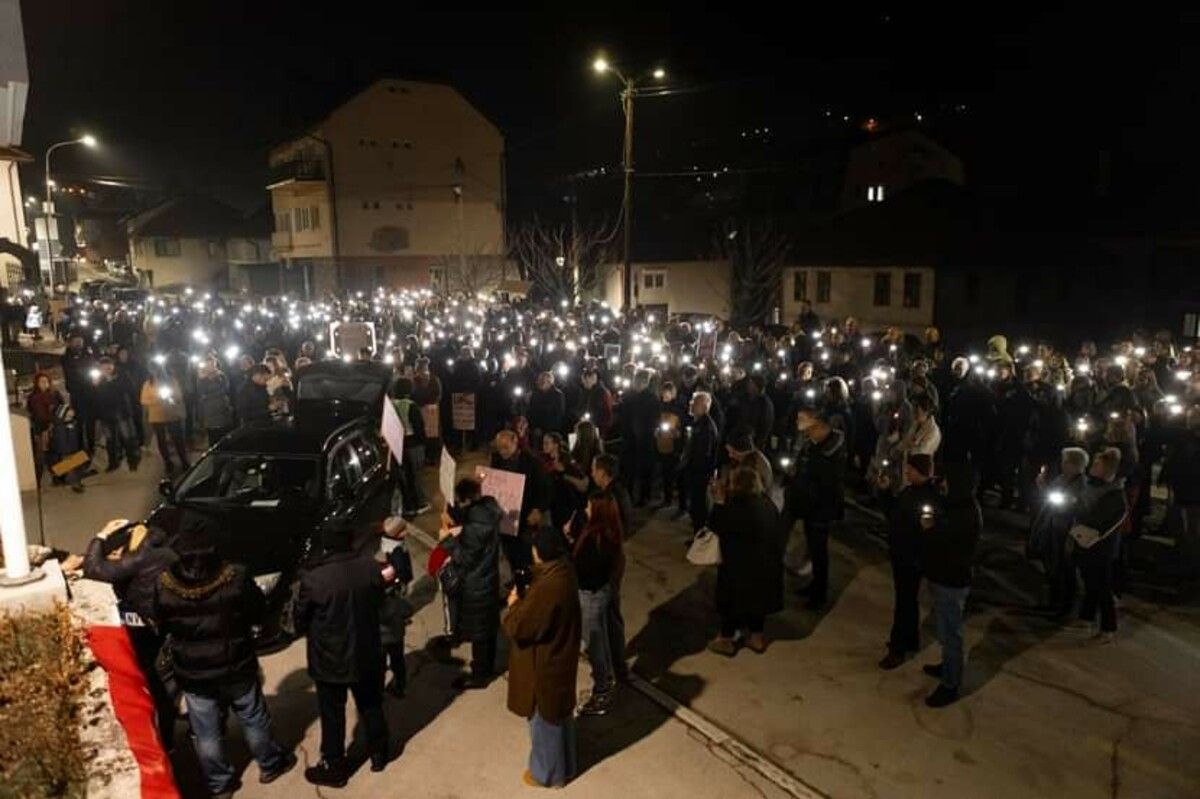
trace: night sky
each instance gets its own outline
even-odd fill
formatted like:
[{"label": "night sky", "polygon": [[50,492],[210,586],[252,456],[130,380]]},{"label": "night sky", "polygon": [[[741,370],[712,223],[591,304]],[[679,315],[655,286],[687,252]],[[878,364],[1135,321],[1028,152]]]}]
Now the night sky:
[{"label": "night sky", "polygon": [[[619,161],[621,121],[613,83],[595,77],[589,66],[598,49],[631,71],[664,65],[680,94],[638,102],[638,164],[646,172],[670,173],[693,165],[786,170],[791,155],[809,153],[813,142],[853,136],[865,118],[902,119],[921,112],[930,131],[963,157],[972,184],[1017,185],[1027,194],[1056,195],[1085,178],[1098,148],[1112,151],[1114,184],[1134,203],[1162,200],[1191,214],[1200,203],[1199,161],[1193,141],[1200,107],[1194,83],[1200,64],[1196,19],[1096,16],[1095,8],[1026,14],[1016,4],[943,13],[854,6],[845,11],[815,11],[801,4],[788,17],[747,6],[709,12],[692,3],[676,11],[644,11],[597,4],[544,11],[465,14],[370,8],[373,4],[341,2],[316,11],[296,2],[153,2],[149,0],[26,0],[22,3],[31,79],[24,146],[39,158],[47,144],[87,130],[103,139],[103,152],[57,152],[55,171],[69,178],[96,175],[209,192],[249,207],[264,200],[266,149],[379,76],[426,78],[452,83],[498,124],[508,137],[510,199],[515,210],[533,210],[558,191],[557,177]],[[738,141],[740,133],[762,127],[773,131],[759,149]]]}]

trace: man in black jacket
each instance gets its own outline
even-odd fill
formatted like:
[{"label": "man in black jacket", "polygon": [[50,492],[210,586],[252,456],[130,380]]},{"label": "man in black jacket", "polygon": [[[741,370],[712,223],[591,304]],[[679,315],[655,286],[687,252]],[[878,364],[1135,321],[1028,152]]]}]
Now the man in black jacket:
[{"label": "man in black jacket", "polygon": [[631,490],[634,494],[636,507],[645,506],[649,500],[656,451],[654,433],[658,419],[660,403],[650,386],[650,373],[644,369],[638,371],[634,378],[634,389],[623,398],[618,408],[622,469]]},{"label": "man in black jacket", "polygon": [[94,356],[84,345],[84,337],[73,333],[68,340],[68,345],[61,357],[61,364],[65,387],[69,395],[71,404],[75,407],[83,433],[84,448],[93,455],[95,444],[95,416],[93,410],[92,394],[94,389],[94,382],[90,375],[96,365]]},{"label": "man in black jacket", "polygon": [[883,496],[890,506],[888,510],[889,551],[894,585],[894,612],[887,653],[879,663],[880,669],[891,670],[901,666],[908,655],[919,651],[919,615],[918,596],[921,578],[920,561],[920,548],[922,536],[921,517],[938,502],[939,496],[932,482],[933,472],[933,459],[929,454],[915,453],[908,456],[904,468],[904,478],[907,485],[894,499],[890,499],[890,478],[884,473],[877,478]]},{"label": "man in black jacket", "polygon": [[943,498],[927,510],[922,507],[919,520],[922,531],[921,559],[924,576],[928,579],[933,597],[937,634],[942,652],[942,662],[922,667],[925,673],[939,679],[939,686],[924,700],[927,706],[938,709],[958,700],[965,660],[962,631],[964,610],[971,580],[971,568],[975,547],[982,530],[982,513],[975,496],[976,480],[972,465],[965,463],[947,464]]},{"label": "man in black jacket", "polygon": [[829,566],[828,539],[832,522],[842,519],[844,514],[844,480],[847,458],[847,447],[843,433],[832,428],[825,417],[815,408],[803,407],[798,411],[798,428],[804,438],[796,457],[796,471],[785,492],[784,535],[786,540],[796,519],[803,519],[807,551],[813,567],[812,580],[800,593],[807,598],[807,607],[820,610],[828,601],[828,580]]},{"label": "man in black jacket", "polygon": [[345,757],[345,706],[348,692],[352,694],[367,732],[372,771],[383,771],[389,759],[388,726],[383,712],[384,656],[380,634],[380,614],[384,585],[381,571],[371,555],[354,552],[350,528],[329,525],[322,530],[323,556],[302,574],[295,612],[296,633],[307,635],[307,669],[316,686],[321,726],[321,762],[305,770],[305,778],[312,784],[343,788],[351,773]]},{"label": "man in black jacket", "polygon": [[162,530],[139,524],[134,526],[124,519],[117,519],[105,526],[90,542],[84,556],[83,571],[86,578],[111,584],[118,601],[118,609],[155,705],[159,732],[166,751],[173,749],[174,727],[176,717],[175,700],[155,666],[164,638],[153,625],[154,595],[159,575],[176,560],[175,552],[166,545],[166,535]]},{"label": "man in black jacket", "polygon": [[217,553],[211,520],[198,514],[188,514],[182,522],[180,535],[174,546],[180,558],[168,569],[160,574],[153,599],[153,616],[169,643],[175,677],[184,695],[198,758],[211,793],[218,797],[229,797],[240,787],[235,770],[227,759],[224,744],[224,718],[231,707],[242,724],[245,739],[260,768],[259,783],[271,783],[296,765],[296,757],[277,743],[271,732],[271,720],[258,679],[259,669],[251,627],[260,620],[265,600],[244,566],[223,561]]},{"label": "man in black jacket", "polygon": [[712,403],[711,395],[703,391],[696,391],[692,397],[690,411],[694,421],[680,464],[681,487],[687,498],[688,509],[694,531],[698,531],[705,526],[708,516],[708,486],[717,469],[719,432],[709,413]]},{"label": "man in black jacket", "polygon": [[[140,460],[140,451],[133,424],[134,409],[131,405],[128,381],[117,374],[115,364],[111,358],[105,357],[100,359],[92,394],[93,412],[105,431],[108,460],[107,472],[115,471],[120,465],[123,455],[128,461],[130,471],[136,471]],[[141,413],[140,406],[135,412]]]},{"label": "man in black jacket", "polygon": [[250,371],[249,379],[245,381],[238,391],[236,401],[236,410],[240,424],[270,419],[269,398],[266,386],[270,371],[264,364],[257,364]]},{"label": "man in black jacket", "polygon": [[562,391],[555,386],[551,372],[541,372],[537,378],[536,388],[530,400],[528,411],[528,420],[530,428],[530,442],[536,451],[540,451],[542,436],[547,433],[563,433],[565,424],[565,398]]},{"label": "man in black jacket", "polygon": [[545,473],[537,459],[529,452],[521,449],[516,434],[510,430],[503,430],[495,436],[495,448],[490,461],[491,468],[522,474],[525,478],[518,532],[518,536],[502,535],[501,540],[502,548],[512,570],[527,568],[531,562],[531,542],[536,530],[548,522],[549,488]]}]

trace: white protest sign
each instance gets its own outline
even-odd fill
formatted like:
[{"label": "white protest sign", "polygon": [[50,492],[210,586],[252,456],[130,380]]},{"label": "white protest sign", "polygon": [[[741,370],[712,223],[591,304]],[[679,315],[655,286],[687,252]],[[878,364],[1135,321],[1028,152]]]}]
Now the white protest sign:
[{"label": "white protest sign", "polygon": [[494,497],[504,513],[500,526],[500,532],[505,535],[513,536],[517,535],[520,522],[520,514],[525,483],[525,475],[487,467],[479,466],[476,473],[481,482],[482,495]]},{"label": "white protest sign", "polygon": [[452,401],[452,421],[454,429],[460,431],[473,431],[475,427],[475,395],[471,393],[453,393],[451,397]]},{"label": "white protest sign", "polygon": [[356,358],[361,350],[368,349],[373,356],[376,351],[376,340],[374,322],[335,322],[330,325],[329,337],[331,348],[338,355],[348,354]]},{"label": "white protest sign", "polygon": [[457,464],[445,447],[443,447],[439,468],[439,486],[447,508],[453,504],[454,498],[454,488],[457,471]]},{"label": "white protest sign", "polygon": [[392,401],[384,399],[381,423],[381,434],[387,443],[397,463],[402,464],[403,447],[405,432],[404,426],[399,417]]},{"label": "white protest sign", "polygon": [[577,434],[573,432],[568,434],[568,447],[569,451],[573,451],[577,440]]}]

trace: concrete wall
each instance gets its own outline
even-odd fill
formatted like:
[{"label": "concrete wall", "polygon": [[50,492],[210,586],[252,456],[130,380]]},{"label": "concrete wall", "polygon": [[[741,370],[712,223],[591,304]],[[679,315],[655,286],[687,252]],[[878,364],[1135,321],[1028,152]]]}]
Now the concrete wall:
[{"label": "concrete wall", "polygon": [[[867,330],[885,326],[897,326],[909,332],[919,333],[933,322],[936,291],[936,272],[928,266],[896,267],[829,266],[785,267],[783,279],[783,321],[789,323],[796,319],[800,311],[801,302],[795,298],[796,273],[805,273],[807,277],[807,297],[812,302],[814,311],[824,320],[841,319],[847,316],[855,316]],[[903,305],[904,276],[907,272],[921,274],[920,301],[918,307],[908,308]],[[885,306],[875,306],[874,301],[875,276],[878,272],[891,275],[891,302]],[[830,293],[828,302],[818,302],[818,272],[830,272]]]},{"label": "concrete wall", "polygon": [[[222,285],[228,280],[228,262],[225,243],[220,240],[179,238],[180,256],[156,256],[153,238],[142,239],[130,238],[130,261],[135,273],[146,273],[152,271],[153,287],[159,287],[172,284],[183,283],[206,287]],[[140,281],[149,281],[148,277],[139,276]],[[214,247],[210,253],[209,243],[214,241]]]},{"label": "concrete wall", "polygon": [[[672,261],[636,263],[632,264],[634,283],[634,303],[642,305],[666,305],[669,313],[700,313],[726,318],[730,315],[731,289],[731,269],[728,261]],[[607,265],[608,274],[599,296],[614,307],[622,307],[622,269],[620,265]],[[655,274],[662,273],[664,278],[662,287],[647,287],[645,279],[647,273]]]},{"label": "concrete wall", "polygon": [[[28,246],[25,227],[23,203],[18,166],[15,161],[0,160],[0,238],[6,238],[22,246]],[[0,254],[0,285],[6,286],[10,285],[10,271],[16,276],[20,275],[22,270],[20,261],[6,254]],[[0,90],[0,101],[4,98]]]},{"label": "concrete wall", "polygon": [[[338,256],[345,259],[432,256],[500,252],[504,247],[502,139],[500,132],[456,91],[445,85],[390,80],[377,83],[334,111],[315,133],[329,142],[332,149]],[[298,205],[321,204],[321,230],[310,235],[293,235],[291,247],[278,246],[279,256],[287,258],[332,256],[332,219],[328,217],[328,190],[324,181],[304,181],[272,189],[272,203],[275,216]],[[324,147],[310,139],[301,139],[273,150],[270,159],[273,166],[300,157],[325,161]],[[453,186],[462,185],[461,203],[455,196]]]}]

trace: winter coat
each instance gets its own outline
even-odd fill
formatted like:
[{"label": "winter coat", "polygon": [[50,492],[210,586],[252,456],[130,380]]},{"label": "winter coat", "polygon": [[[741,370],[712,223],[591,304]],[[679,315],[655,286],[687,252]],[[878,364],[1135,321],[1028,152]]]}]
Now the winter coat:
[{"label": "winter coat", "polygon": [[558,725],[571,718],[575,707],[577,674],[580,652],[582,623],[577,581],[573,565],[566,557],[532,566],[532,580],[524,598],[505,611],[501,626],[512,643],[509,654],[507,706],[512,713],[530,719],[535,711],[548,722]]},{"label": "winter coat", "polygon": [[1187,430],[1169,445],[1159,480],[1167,485],[1174,493],[1174,500],[1177,505],[1184,507],[1200,507],[1200,430]]},{"label": "winter coat", "polygon": [[779,513],[765,494],[732,497],[723,504],[715,505],[709,520],[709,526],[720,539],[722,562],[718,568],[716,590],[716,608],[723,617],[761,616],[780,611],[783,605],[783,543]]},{"label": "winter coat", "polygon": [[893,560],[913,567],[919,565],[921,544],[925,533],[920,525],[920,517],[925,506],[936,507],[942,499],[930,481],[919,485],[914,484],[906,486],[895,498],[889,498],[886,494],[882,498],[888,507],[889,554]]},{"label": "winter coat", "polygon": [[695,420],[685,447],[679,470],[690,479],[707,478],[713,474],[718,462],[718,430],[710,415],[706,415]]},{"label": "winter coat", "polygon": [[236,400],[236,407],[238,418],[242,424],[271,418],[268,405],[269,399],[266,387],[259,385],[252,380],[247,380],[238,393]]},{"label": "winter coat", "polygon": [[250,684],[257,680],[258,670],[252,626],[260,622],[265,602],[262,594],[242,564],[222,563],[213,575],[201,581],[189,580],[182,574],[178,563],[160,574],[156,586],[153,612],[161,633],[166,634],[172,658],[175,677],[183,690],[199,694],[215,694],[231,684]]},{"label": "winter coat", "polygon": [[85,551],[83,569],[86,578],[112,584],[123,619],[126,612],[131,611],[148,623],[155,619],[154,599],[156,587],[160,574],[177,560],[175,552],[166,545],[166,536],[161,530],[151,528],[146,538],[135,552],[125,552],[119,560],[109,560],[103,553],[104,541],[97,537],[92,539]]},{"label": "winter coat", "polygon": [[[150,424],[155,425],[182,421],[185,416],[184,398],[178,382],[173,379],[160,379],[155,381],[146,381],[141,388],[140,403],[147,411],[147,417]],[[162,388],[170,389],[170,397],[165,399],[159,393]]]},{"label": "winter coat", "polygon": [[441,399],[442,390],[441,383],[437,376],[432,374],[427,378],[414,377],[412,398],[420,406],[437,405]]},{"label": "winter coat", "polygon": [[530,429],[545,432],[556,432],[561,433],[565,428],[565,399],[562,391],[555,387],[551,387],[548,391],[535,390],[530,399],[528,413],[528,420]]},{"label": "winter coat", "polygon": [[452,605],[452,627],[464,641],[490,640],[496,634],[500,610],[499,525],[504,513],[493,497],[485,496],[465,508],[452,508],[451,513],[457,523],[463,524],[461,532],[442,541],[441,545],[449,554],[451,560],[462,575],[464,585]]},{"label": "winter coat", "polygon": [[581,389],[575,415],[577,420],[581,420],[586,416],[598,429],[603,438],[613,425],[613,403],[611,394],[601,382],[597,381],[596,385],[589,389]]},{"label": "winter coat", "polygon": [[975,550],[983,525],[981,509],[974,496],[975,481],[969,464],[958,463],[952,467],[963,474],[948,474],[948,494],[933,505],[934,511],[932,530],[922,528],[921,549],[921,565],[924,576],[932,582],[942,586],[960,588],[968,586],[971,581],[971,568]]},{"label": "winter coat", "polygon": [[785,506],[790,517],[818,523],[826,523],[844,518],[844,481],[848,456],[845,436],[839,430],[833,429],[823,441],[816,443],[805,437],[804,442],[797,453],[795,475],[785,489]]},{"label": "winter coat", "polygon": [[925,454],[935,456],[940,446],[942,437],[940,429],[934,417],[930,415],[923,423],[917,423],[915,420],[905,435],[900,448],[905,456],[912,454]]},{"label": "winter coat", "polygon": [[198,408],[201,425],[205,430],[222,429],[232,427],[234,422],[232,404],[230,400],[228,377],[222,372],[218,370],[214,373],[197,379]]},{"label": "winter coat", "polygon": [[605,531],[594,528],[590,522],[584,525],[572,548],[572,556],[576,570],[579,589],[585,591],[597,591],[610,584],[618,581],[620,567],[623,567],[623,550],[619,537],[614,543],[612,537],[605,535]]},{"label": "winter coat", "polygon": [[383,598],[383,580],[380,568],[371,555],[363,555],[350,551],[336,551],[325,555],[301,574],[299,593],[295,609],[295,622],[298,634],[307,634],[307,654],[308,672],[314,681],[341,684],[353,684],[370,678],[384,668],[379,613]]},{"label": "winter coat", "polygon": [[[27,396],[26,406],[29,412],[33,433],[39,433],[52,428],[55,412],[65,401],[62,395],[56,390],[52,388],[46,391],[33,391]],[[38,378],[35,376],[35,386]]]},{"label": "winter coat", "polygon": [[770,398],[763,393],[747,399],[745,405],[745,421],[752,426],[755,445],[760,449],[768,449],[775,422],[775,410],[774,405]]},{"label": "winter coat", "polygon": [[625,394],[619,408],[619,420],[620,434],[623,440],[622,447],[631,447],[633,452],[646,455],[652,451],[654,430],[659,415],[660,401],[649,388]]},{"label": "winter coat", "polygon": [[1108,482],[1089,475],[1082,490],[1079,507],[1074,523],[1092,528],[1106,537],[1089,549],[1078,551],[1085,556],[1106,557],[1114,557],[1118,551],[1121,534],[1119,528],[1128,513],[1128,506],[1125,493],[1118,479]]}]

